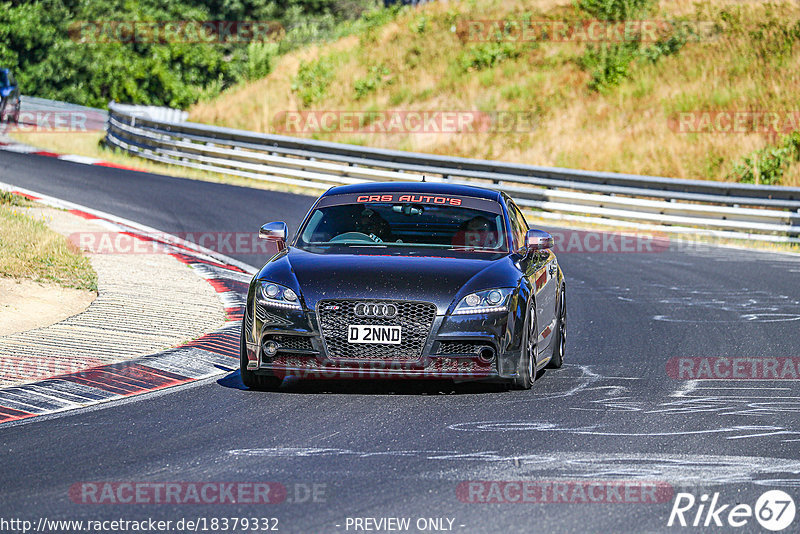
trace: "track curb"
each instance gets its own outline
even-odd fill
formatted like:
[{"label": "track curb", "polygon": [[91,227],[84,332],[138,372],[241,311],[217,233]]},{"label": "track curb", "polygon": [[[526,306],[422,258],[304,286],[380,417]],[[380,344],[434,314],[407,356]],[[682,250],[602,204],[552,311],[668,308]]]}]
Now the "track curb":
[{"label": "track curb", "polygon": [[223,327],[185,344],[156,353],[121,362],[102,365],[75,372],[58,375],[39,381],[0,389],[0,424],[91,406],[184,384],[224,374],[238,368],[239,348],[239,325],[244,309],[249,278],[256,270],[239,261],[137,223],[113,215],[0,182],[0,189],[17,193],[48,206],[64,209],[86,218],[103,220],[138,238],[150,241],[157,240],[167,253],[193,269],[214,288],[225,309],[227,321]]},{"label": "track curb", "polygon": [[14,141],[7,137],[0,139],[0,150],[17,153],[35,155],[49,157],[65,161],[82,164],[99,166],[138,172],[151,172],[144,169],[122,165],[92,157],[69,154],[63,154],[45,150],[26,144]]}]

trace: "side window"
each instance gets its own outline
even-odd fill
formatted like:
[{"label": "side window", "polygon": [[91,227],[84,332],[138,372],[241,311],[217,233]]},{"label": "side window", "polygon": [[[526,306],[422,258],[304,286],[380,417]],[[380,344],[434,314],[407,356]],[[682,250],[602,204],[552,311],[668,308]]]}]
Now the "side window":
[{"label": "side window", "polygon": [[515,238],[516,246],[518,249],[524,246],[525,236],[529,227],[518,207],[512,202],[508,202],[509,213],[509,217],[512,227],[512,232]]}]

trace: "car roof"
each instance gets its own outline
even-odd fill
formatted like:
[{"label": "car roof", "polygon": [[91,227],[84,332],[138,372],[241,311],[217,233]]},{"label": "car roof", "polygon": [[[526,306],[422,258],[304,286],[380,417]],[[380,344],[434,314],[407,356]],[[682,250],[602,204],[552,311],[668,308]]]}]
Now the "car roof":
[{"label": "car roof", "polygon": [[322,196],[361,193],[396,193],[401,192],[413,193],[446,194],[482,198],[502,202],[502,197],[500,192],[484,188],[436,182],[371,182],[367,183],[337,186],[326,191]]}]

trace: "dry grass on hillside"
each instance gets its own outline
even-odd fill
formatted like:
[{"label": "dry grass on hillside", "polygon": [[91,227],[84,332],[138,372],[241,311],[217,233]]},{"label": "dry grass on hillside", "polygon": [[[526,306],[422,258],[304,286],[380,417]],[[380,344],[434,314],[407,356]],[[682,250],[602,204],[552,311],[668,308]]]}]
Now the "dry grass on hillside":
[{"label": "dry grass on hillside", "polygon": [[[275,118],[285,111],[306,110],[452,110],[533,112],[537,118],[535,128],[523,132],[410,134],[310,133],[306,136],[356,144],[547,165],[703,179],[727,179],[734,165],[751,152],[777,141],[762,134],[688,134],[671,131],[668,120],[678,112],[700,110],[800,111],[800,47],[787,34],[800,19],[800,10],[794,2],[776,4],[730,0],[700,4],[686,0],[661,2],[651,17],[662,21],[684,16],[690,20],[713,21],[719,26],[714,38],[685,44],[676,54],[663,56],[654,64],[635,61],[630,76],[618,86],[600,93],[588,89],[590,75],[579,63],[587,44],[572,42],[543,42],[512,45],[516,55],[484,68],[464,69],[463,62],[478,45],[460,40],[459,24],[466,20],[516,18],[527,12],[533,20],[571,20],[581,16],[571,1],[481,1],[469,2],[440,2],[409,10],[382,27],[326,45],[311,46],[282,57],[268,78],[232,89],[212,101],[199,104],[191,111],[191,120],[265,132],[279,131]],[[307,107],[292,86],[302,63],[320,65],[332,73],[331,81]],[[368,80],[373,69],[385,69],[390,74],[379,76],[375,88],[359,98],[356,89],[359,81]],[[800,164],[794,164],[783,178],[784,185],[800,185]]]}]

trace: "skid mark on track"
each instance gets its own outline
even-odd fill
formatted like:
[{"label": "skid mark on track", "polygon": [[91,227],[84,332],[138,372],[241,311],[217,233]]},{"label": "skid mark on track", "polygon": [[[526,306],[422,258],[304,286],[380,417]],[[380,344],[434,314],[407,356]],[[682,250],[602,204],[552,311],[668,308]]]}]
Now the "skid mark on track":
[{"label": "skid mark on track", "polygon": [[284,462],[289,459],[306,460],[310,458],[319,458],[360,460],[393,458],[399,460],[404,458],[442,463],[452,463],[459,466],[448,472],[437,470],[437,474],[432,476],[458,479],[502,476],[517,477],[536,477],[555,476],[569,478],[607,479],[649,479],[674,483],[699,485],[749,482],[765,484],[795,486],[800,485],[794,475],[800,474],[800,460],[781,458],[692,454],[656,454],[585,452],[568,452],[546,453],[522,451],[511,455],[492,450],[438,450],[416,449],[385,451],[358,450],[339,448],[284,447],[236,449],[227,451],[228,456],[241,458],[250,465],[257,458]]},{"label": "skid mark on track", "polygon": [[[666,415],[680,414],[691,415],[700,412],[713,413],[721,418],[728,417],[737,417],[739,421],[748,419],[761,422],[768,418],[772,421],[777,421],[782,425],[791,425],[800,413],[800,382],[783,383],[776,385],[770,381],[689,380],[679,386],[670,395],[674,400],[663,402],[646,413]],[[786,439],[780,440],[787,443],[800,441],[795,431],[790,427],[779,433],[770,433],[766,435],[785,435]]]},{"label": "skid mark on track", "polygon": [[620,301],[638,304],[646,304],[651,308],[663,308],[664,312],[652,316],[653,320],[680,323],[710,323],[787,322],[800,320],[800,299],[789,295],[775,294],[764,291],[741,288],[734,290],[721,290],[708,288],[686,287],[652,284],[645,289],[622,286],[612,286],[599,290],[610,297]]},{"label": "skid mark on track", "polygon": [[609,429],[610,424],[597,425],[581,427],[564,426],[545,421],[476,421],[478,422],[456,423],[446,427],[451,430],[469,432],[561,432],[570,434],[612,437],[641,437],[645,438],[660,437],[672,437],[688,435],[718,435],[723,436],[727,439],[738,439],[782,435],[800,435],[800,432],[791,431],[782,426],[762,425],[740,425],[725,427],[695,429],[695,430],[682,429],[678,431],[658,432],[639,431],[635,432]]},{"label": "skid mark on track", "polygon": [[[794,382],[773,386],[769,384],[694,380],[678,382],[672,392],[666,391],[662,396],[654,395],[652,385],[641,378],[605,375],[591,366],[566,365],[562,369],[542,381],[532,394],[505,396],[493,401],[493,405],[535,404],[540,407],[541,419],[529,420],[510,420],[506,419],[459,422],[447,426],[448,430],[478,432],[520,432],[559,433],[603,437],[648,438],[674,438],[680,436],[714,436],[728,440],[768,438],[789,442],[796,441],[800,435],[794,418],[786,416],[800,413],[800,383]],[[680,425],[680,431],[663,431],[665,421],[667,425]],[[577,420],[567,415],[566,409],[574,414],[586,413],[587,417]],[[699,412],[719,416],[711,419],[696,417]],[[568,407],[558,400],[570,398]],[[673,422],[667,422],[661,417],[675,418]],[[749,419],[737,419],[738,416],[749,416]],[[544,404],[552,399],[556,405]],[[603,415],[601,420],[591,414]]]}]

